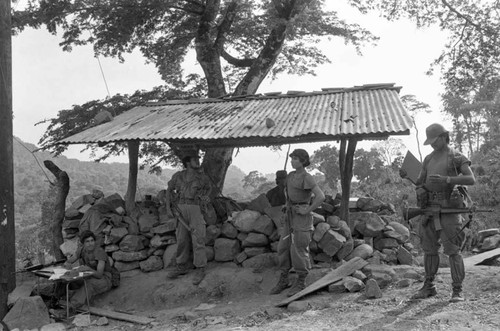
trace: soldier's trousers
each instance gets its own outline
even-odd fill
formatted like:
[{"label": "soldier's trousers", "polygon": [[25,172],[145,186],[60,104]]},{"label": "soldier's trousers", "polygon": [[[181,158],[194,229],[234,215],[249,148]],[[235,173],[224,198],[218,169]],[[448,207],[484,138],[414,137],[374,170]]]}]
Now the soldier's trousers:
[{"label": "soldier's trousers", "polygon": [[205,221],[200,209],[199,205],[179,204],[178,206],[182,214],[184,222],[192,229],[191,234],[186,228],[186,227],[179,222],[176,230],[177,246],[176,261],[179,266],[185,264],[189,261],[191,246],[193,251],[193,265],[198,268],[205,267],[207,264],[205,245],[206,230]]},{"label": "soldier's trousers", "polygon": [[291,234],[289,227],[285,223],[278,246],[278,251],[279,269],[284,272],[288,272],[293,267],[298,274],[308,274],[311,268],[311,264],[309,252],[309,246],[311,239],[312,231],[300,231],[294,230]]}]

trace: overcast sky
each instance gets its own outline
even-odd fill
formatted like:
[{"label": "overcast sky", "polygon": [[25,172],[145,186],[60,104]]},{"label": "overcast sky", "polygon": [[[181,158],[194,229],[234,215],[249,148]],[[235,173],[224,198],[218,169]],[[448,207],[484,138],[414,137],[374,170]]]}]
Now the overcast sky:
[{"label": "overcast sky", "polygon": [[[414,24],[408,21],[388,22],[376,15],[362,15],[345,5],[333,4],[341,7],[344,18],[350,22],[357,22],[380,37],[378,45],[364,47],[362,56],[358,55],[352,46],[344,44],[342,40],[325,41],[322,45],[332,62],[319,68],[315,77],[309,76],[304,77],[282,76],[274,81],[267,80],[261,85],[259,92],[298,90],[309,91],[319,90],[324,87],[341,87],[377,83],[395,83],[402,88],[400,95],[413,94],[421,101],[430,104],[435,113],[417,117],[417,125],[421,135],[421,142],[425,139],[423,135],[428,124],[444,120],[439,113],[442,88],[438,75],[429,76],[425,74],[433,60],[439,56],[446,41],[446,34],[435,27],[417,30]],[[107,92],[99,66],[91,47],[75,47],[71,53],[63,52],[59,46],[60,38],[49,34],[45,29],[39,30],[28,29],[13,38],[13,90],[14,134],[25,141],[37,144],[47,125],[34,125],[42,120],[55,117],[59,110],[92,100],[106,98]],[[103,69],[111,95],[118,93],[128,94],[140,89],[147,89],[163,84],[153,64],[146,64],[141,54],[137,52],[125,57],[125,63],[119,63],[117,59],[99,58]],[[240,148],[232,163],[247,173],[253,170],[270,173],[283,168],[287,146],[280,152],[272,152],[265,148]],[[411,136],[401,138],[410,150],[416,155],[416,142],[414,129]],[[81,146],[71,148],[66,157],[88,160],[87,156],[80,153]],[[326,143],[318,144],[292,145],[291,149],[304,148],[311,153]],[[199,67],[192,55],[185,63],[190,67]],[[360,147],[369,148],[370,143],[362,143]],[[428,147],[423,150],[426,154],[431,151]]]}]

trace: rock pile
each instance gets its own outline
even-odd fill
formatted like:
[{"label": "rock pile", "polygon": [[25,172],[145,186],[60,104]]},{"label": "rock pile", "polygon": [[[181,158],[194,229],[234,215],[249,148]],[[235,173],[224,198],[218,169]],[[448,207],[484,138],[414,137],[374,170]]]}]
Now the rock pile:
[{"label": "rock pile", "polygon": [[[64,254],[74,252],[78,246],[78,232],[89,229],[96,234],[98,243],[104,246],[105,251],[109,254],[110,260],[120,272],[139,268],[145,272],[159,270],[172,264],[177,245],[175,235],[177,220],[167,216],[164,208],[157,200],[147,199],[140,203],[140,208],[136,215],[125,215],[125,202],[117,193],[106,197],[99,190],[76,199],[66,211],[63,232],[65,243],[60,247]],[[359,198],[352,209],[349,225],[335,214],[335,208],[326,203],[314,214],[314,227],[310,249],[313,263],[330,265],[343,260],[349,260],[357,256],[374,263],[401,264],[413,264],[412,245],[407,242],[410,235],[408,229],[399,222],[393,207],[371,198]],[[207,222],[205,242],[208,260],[220,262],[234,262],[247,268],[263,269],[277,265],[277,248],[284,218],[282,207],[271,207],[264,194],[247,204],[240,204],[246,208],[240,211],[235,211],[235,206],[226,199],[219,199],[209,208],[202,208]]]}]

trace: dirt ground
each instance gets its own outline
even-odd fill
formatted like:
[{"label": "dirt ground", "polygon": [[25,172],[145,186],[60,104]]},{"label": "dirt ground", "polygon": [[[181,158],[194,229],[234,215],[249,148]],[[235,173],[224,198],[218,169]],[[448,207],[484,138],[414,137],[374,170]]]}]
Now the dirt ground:
[{"label": "dirt ground", "polygon": [[[137,270],[123,273],[120,287],[97,299],[93,306],[153,318],[154,322],[149,325],[141,325],[109,319],[109,325],[80,328],[74,326],[73,330],[191,330],[353,330],[500,330],[500,266],[479,266],[468,268],[464,286],[465,302],[448,303],[451,294],[449,269],[440,269],[437,279],[438,296],[424,300],[410,300],[411,295],[423,284],[416,280],[407,288],[398,288],[395,282],[383,290],[383,297],[379,299],[366,299],[363,293],[344,293],[334,294],[324,291],[311,294],[303,299],[303,311],[293,311],[289,308],[276,308],[275,304],[286,298],[286,293],[272,296],[267,294],[277,280],[279,272],[275,270],[258,271],[236,267],[233,263],[209,265],[206,278],[198,287],[191,285],[191,274],[172,281],[166,278],[166,270],[146,274]],[[308,284],[322,276],[330,269],[314,269],[308,278]],[[423,273],[422,268],[402,266],[394,268],[400,278],[410,267]]]}]

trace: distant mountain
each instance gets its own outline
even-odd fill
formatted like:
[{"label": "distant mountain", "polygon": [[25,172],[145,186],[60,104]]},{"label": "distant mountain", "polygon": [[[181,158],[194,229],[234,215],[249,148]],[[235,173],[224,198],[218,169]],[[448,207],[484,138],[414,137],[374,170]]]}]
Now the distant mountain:
[{"label": "distant mountain", "polygon": [[[33,155],[27,149],[31,151],[36,149],[35,145],[22,142],[24,148],[16,137],[13,144],[14,158],[14,184],[16,223],[20,227],[32,226],[38,223],[41,216],[41,210],[40,203],[43,196],[48,190],[49,186],[48,177],[52,182],[53,176],[43,165],[43,160],[52,160],[59,168],[68,173],[70,180],[70,189],[67,202],[68,206],[76,198],[84,194],[91,193],[93,189],[99,189],[106,195],[117,193],[123,197],[127,189],[128,173],[128,163],[99,163],[69,159],[63,156],[55,158],[46,152],[37,152]],[[138,175],[137,194],[136,199],[140,200],[147,194],[156,195],[161,189],[165,189],[170,178],[177,169],[163,169],[161,175],[150,174],[145,170],[140,170]],[[230,166],[227,173],[223,194],[236,199],[246,199],[250,195],[242,187],[242,180],[246,173],[234,166]]]}]

